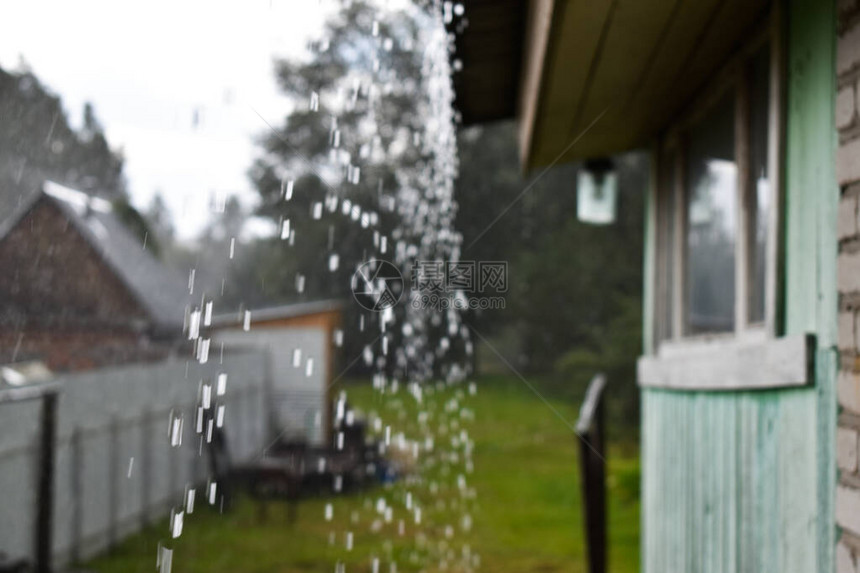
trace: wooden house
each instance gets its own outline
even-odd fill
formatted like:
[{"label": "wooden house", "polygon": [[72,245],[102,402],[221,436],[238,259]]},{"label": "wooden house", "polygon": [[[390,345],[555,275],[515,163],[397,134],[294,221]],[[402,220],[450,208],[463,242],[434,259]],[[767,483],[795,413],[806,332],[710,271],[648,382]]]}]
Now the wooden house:
[{"label": "wooden house", "polygon": [[858,470],[860,391],[857,310],[860,305],[860,241],[857,204],[860,193],[860,84],[860,13],[857,0],[535,0],[465,1],[466,26],[456,41],[463,71],[455,76],[456,102],[466,124],[516,116],[523,168],[535,170],[573,160],[604,158],[634,148],[651,150],[652,178],[641,190],[647,197],[644,303],[645,343],[639,365],[642,408],[642,567],[645,572],[856,572],[860,555],[860,474]]},{"label": "wooden house", "polygon": [[191,296],[182,277],[162,264],[147,250],[144,242],[133,235],[116,215],[109,201],[47,181],[23,195],[0,192],[0,363],[39,359],[46,362],[53,371],[77,370],[130,361],[159,359],[169,354],[182,334],[183,317]]}]

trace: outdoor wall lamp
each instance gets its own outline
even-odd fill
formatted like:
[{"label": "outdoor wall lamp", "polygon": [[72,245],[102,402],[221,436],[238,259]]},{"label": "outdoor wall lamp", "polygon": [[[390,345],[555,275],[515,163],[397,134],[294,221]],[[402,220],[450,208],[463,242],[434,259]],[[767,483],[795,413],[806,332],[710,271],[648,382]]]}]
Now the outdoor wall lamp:
[{"label": "outdoor wall lamp", "polygon": [[613,161],[607,158],[588,160],[578,172],[577,179],[577,217],[581,222],[598,225],[606,225],[612,223],[616,220],[618,184],[617,174]]}]

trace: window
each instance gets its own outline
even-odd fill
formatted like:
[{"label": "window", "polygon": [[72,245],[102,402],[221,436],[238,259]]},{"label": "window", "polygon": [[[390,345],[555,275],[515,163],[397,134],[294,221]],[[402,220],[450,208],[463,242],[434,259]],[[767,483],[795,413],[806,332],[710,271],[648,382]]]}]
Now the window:
[{"label": "window", "polygon": [[775,294],[767,292],[775,283],[772,276],[777,270],[773,245],[777,187],[773,183],[774,163],[778,156],[773,136],[779,115],[774,113],[772,51],[768,35],[742,54],[732,68],[703,96],[706,100],[678,124],[668,130],[658,158],[656,295],[655,334],[656,341],[738,335],[752,331],[774,332]]},{"label": "window", "polygon": [[734,389],[801,385],[809,382],[811,338],[803,335],[779,338],[777,276],[778,271],[779,173],[781,125],[779,25],[775,17],[769,19],[760,35],[752,39],[703,90],[684,115],[667,128],[658,146],[652,217],[655,243],[653,305],[654,353],[639,360],[640,385],[685,389]]}]

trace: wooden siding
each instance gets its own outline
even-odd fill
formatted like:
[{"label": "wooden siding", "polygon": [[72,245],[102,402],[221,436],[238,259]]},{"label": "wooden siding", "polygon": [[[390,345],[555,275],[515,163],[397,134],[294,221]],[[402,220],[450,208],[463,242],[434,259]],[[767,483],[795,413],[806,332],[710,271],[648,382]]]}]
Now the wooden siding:
[{"label": "wooden siding", "polygon": [[[521,94],[519,109],[521,153],[527,169],[580,158],[608,155],[643,145],[670,121],[706,83],[729,54],[748,38],[767,11],[768,0],[701,0],[694,2],[679,0],[568,0],[564,2],[541,3],[552,15],[552,26],[545,26],[541,18],[531,19],[525,47],[524,76],[529,83]],[[547,57],[533,56],[545,50]]]},{"label": "wooden siding", "polygon": [[[643,514],[642,532],[643,570],[649,573],[694,572],[792,572],[833,571],[835,463],[834,459],[836,351],[835,214],[838,194],[833,175],[834,134],[832,125],[834,92],[833,69],[834,9],[831,1],[788,0],[787,163],[785,185],[785,334],[813,333],[817,337],[814,386],[808,388],[724,393],[643,389]],[[651,340],[653,312],[646,308],[645,338]],[[648,230],[648,241],[654,240],[653,221]],[[645,277],[653,276],[653,269],[646,268]],[[653,265],[653,255],[646,258],[646,264]]]}]

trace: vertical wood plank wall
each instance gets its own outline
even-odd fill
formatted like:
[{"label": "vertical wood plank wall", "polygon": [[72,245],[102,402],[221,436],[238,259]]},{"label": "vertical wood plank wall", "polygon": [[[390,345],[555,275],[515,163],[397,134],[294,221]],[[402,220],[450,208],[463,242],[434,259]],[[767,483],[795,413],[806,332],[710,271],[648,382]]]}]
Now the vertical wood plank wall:
[{"label": "vertical wood plank wall", "polygon": [[[835,141],[833,124],[835,19],[833,1],[789,0],[785,3],[788,29],[785,221],[785,334],[809,332],[817,335],[815,383],[811,388],[741,392],[693,392],[642,390],[642,432],[643,494],[642,533],[643,569],[646,573],[810,572],[833,571],[834,522],[833,507],[835,476],[834,437],[836,422],[835,385],[837,368],[835,267],[837,244],[835,227],[838,192],[833,173]],[[654,313],[646,308],[644,337],[650,347]],[[654,244],[654,221],[645,226],[649,245]],[[653,256],[647,256],[645,277],[652,277]]]}]

